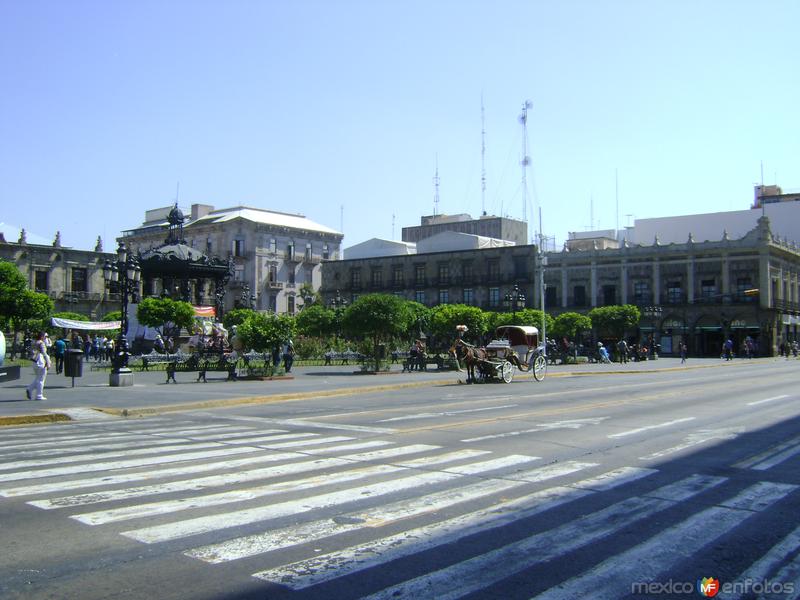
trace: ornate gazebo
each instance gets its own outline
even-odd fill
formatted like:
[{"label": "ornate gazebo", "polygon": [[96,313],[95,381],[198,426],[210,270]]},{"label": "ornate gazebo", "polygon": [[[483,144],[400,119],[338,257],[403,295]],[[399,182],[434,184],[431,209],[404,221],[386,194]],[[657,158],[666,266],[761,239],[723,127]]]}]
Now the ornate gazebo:
[{"label": "ornate gazebo", "polygon": [[210,257],[194,248],[187,245],[183,236],[183,224],[185,217],[176,204],[168,215],[169,229],[165,244],[140,254],[139,261],[144,289],[144,295],[159,294],[198,305],[214,304],[217,319],[221,320],[224,310],[224,298],[227,284],[233,273],[232,258],[226,261],[216,257]]}]

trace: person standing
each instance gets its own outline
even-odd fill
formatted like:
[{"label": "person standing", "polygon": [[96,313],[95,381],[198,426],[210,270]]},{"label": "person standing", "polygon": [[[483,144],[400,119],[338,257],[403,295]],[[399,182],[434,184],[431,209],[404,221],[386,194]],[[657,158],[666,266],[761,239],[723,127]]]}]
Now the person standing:
[{"label": "person standing", "polygon": [[681,364],[685,363],[687,358],[687,347],[685,343],[686,342],[681,342],[680,348]]},{"label": "person standing", "polygon": [[45,336],[44,332],[40,332],[33,344],[32,349],[32,357],[34,364],[34,380],[26,387],[26,395],[27,399],[44,400],[48,399],[43,394],[44,386],[47,373],[51,366],[51,363],[44,340]]},{"label": "person standing", "polygon": [[283,352],[284,364],[286,373],[291,372],[291,368],[293,363],[294,357],[294,353],[295,355],[293,344],[291,340],[289,340],[286,345]]},{"label": "person standing", "polygon": [[54,345],[54,350],[56,369],[56,373],[59,374],[63,372],[64,365],[64,361],[67,345],[65,341],[62,336],[57,339]]}]

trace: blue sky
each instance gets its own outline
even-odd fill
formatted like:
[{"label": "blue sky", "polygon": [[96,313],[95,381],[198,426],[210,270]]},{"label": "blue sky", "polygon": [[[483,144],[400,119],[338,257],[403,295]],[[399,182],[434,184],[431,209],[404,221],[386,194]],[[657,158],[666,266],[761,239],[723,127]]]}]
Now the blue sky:
[{"label": "blue sky", "polygon": [[[120,231],[140,225],[146,209],[172,204],[180,182],[179,204],[206,203],[221,208],[241,204],[302,214],[345,233],[345,247],[373,237],[391,238],[434,211],[434,173],[438,159],[440,213],[503,214],[517,219],[523,216],[520,109],[530,99],[527,217],[533,234],[541,206],[545,233],[563,243],[568,231],[624,226],[628,219],[748,208],[763,167],[764,182],[800,190],[800,45],[797,41],[800,5],[796,0],[736,1],[407,1],[210,1],[0,0],[0,219],[51,239],[61,229],[63,244],[88,249],[101,234],[109,251]],[[483,202],[481,192],[481,95],[485,106],[487,192]]]}]

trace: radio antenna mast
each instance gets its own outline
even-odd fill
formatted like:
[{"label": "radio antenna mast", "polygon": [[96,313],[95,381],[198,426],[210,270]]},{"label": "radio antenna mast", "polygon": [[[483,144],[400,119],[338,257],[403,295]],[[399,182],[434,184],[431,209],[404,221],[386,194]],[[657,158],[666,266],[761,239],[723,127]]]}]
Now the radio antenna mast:
[{"label": "radio antenna mast", "polygon": [[532,107],[532,103],[527,99],[523,105],[519,120],[523,127],[523,138],[522,142],[523,146],[522,155],[520,162],[522,169],[522,191],[523,203],[522,220],[527,223],[527,169],[530,164],[530,158],[528,154],[527,125],[528,113],[528,109]]},{"label": "radio antenna mast", "polygon": [[486,180],[485,157],[486,148],[485,139],[486,134],[485,127],[485,113],[483,99],[483,93],[481,93],[481,189],[482,211],[482,215],[486,215]]},{"label": "radio antenna mast", "polygon": [[436,160],[435,175],[433,179],[435,191],[434,196],[434,209],[433,213],[434,217],[438,215],[439,195],[439,187],[440,181],[438,167],[438,152],[436,155]]}]

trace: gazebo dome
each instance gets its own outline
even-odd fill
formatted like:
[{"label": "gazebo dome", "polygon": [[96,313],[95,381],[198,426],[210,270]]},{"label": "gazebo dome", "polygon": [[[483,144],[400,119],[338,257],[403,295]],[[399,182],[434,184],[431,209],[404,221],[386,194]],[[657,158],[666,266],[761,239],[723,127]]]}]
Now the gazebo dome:
[{"label": "gazebo dome", "polygon": [[170,225],[176,225],[183,224],[185,218],[182,212],[176,203],[170,212],[168,216],[168,221]]}]

